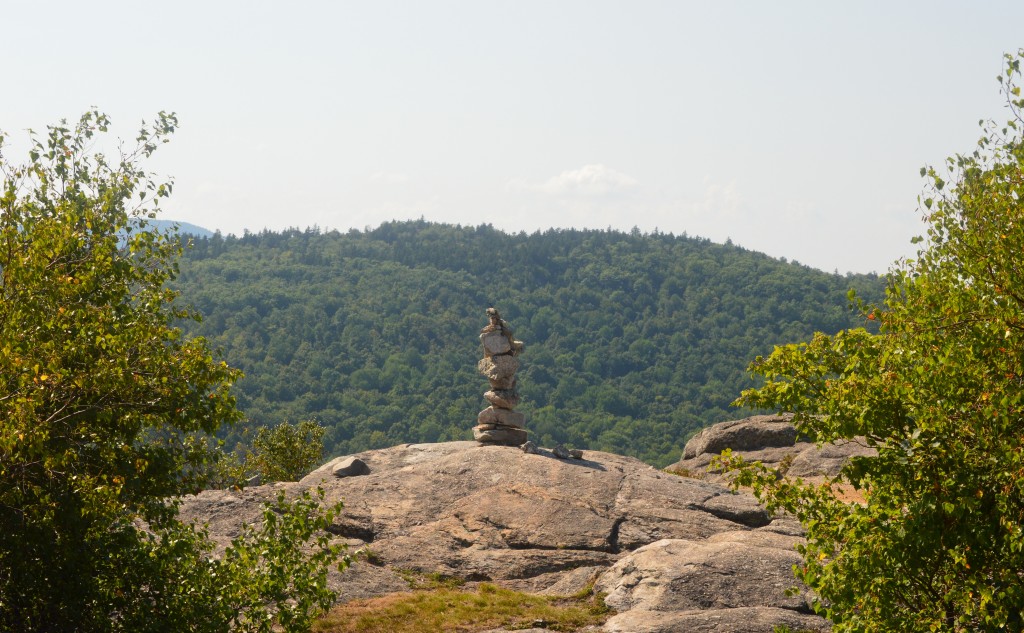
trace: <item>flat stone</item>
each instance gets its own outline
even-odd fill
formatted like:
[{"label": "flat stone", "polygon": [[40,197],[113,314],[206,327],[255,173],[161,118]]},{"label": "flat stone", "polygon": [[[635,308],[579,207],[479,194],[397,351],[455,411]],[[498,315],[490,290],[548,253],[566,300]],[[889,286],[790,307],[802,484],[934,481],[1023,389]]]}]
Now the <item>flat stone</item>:
[{"label": "flat stone", "polygon": [[498,424],[496,409],[493,407],[488,407],[478,412],[477,422],[478,426],[488,426]]},{"label": "flat stone", "polygon": [[370,474],[370,470],[366,463],[356,457],[348,457],[336,463],[332,469],[332,474],[336,477],[342,478],[366,475]]},{"label": "flat stone", "polygon": [[497,444],[511,446],[520,446],[526,442],[528,437],[527,431],[521,429],[509,427],[503,427],[482,430],[475,426],[473,430],[474,437],[478,442],[492,444]]},{"label": "flat stone", "polygon": [[515,389],[496,389],[485,392],[484,395],[488,402],[495,407],[505,409],[514,409],[520,403],[520,397],[518,393]]},{"label": "flat stone", "polygon": [[478,415],[477,421],[479,425],[487,425],[496,424],[509,427],[513,427],[521,429],[525,427],[525,416],[523,413],[494,407],[492,406],[481,411]]},{"label": "flat stone", "polygon": [[489,379],[488,378],[491,390],[515,390],[517,382],[516,378],[513,376],[508,378],[496,379]]},{"label": "flat stone", "polygon": [[478,371],[489,380],[504,383],[512,380],[519,367],[519,363],[517,359],[511,356],[504,355],[500,356],[494,356],[481,359],[478,363]]},{"label": "flat stone", "polygon": [[512,351],[512,345],[507,336],[500,332],[495,331],[481,334],[480,339],[484,349],[485,356],[489,357],[495,355],[504,354]]}]

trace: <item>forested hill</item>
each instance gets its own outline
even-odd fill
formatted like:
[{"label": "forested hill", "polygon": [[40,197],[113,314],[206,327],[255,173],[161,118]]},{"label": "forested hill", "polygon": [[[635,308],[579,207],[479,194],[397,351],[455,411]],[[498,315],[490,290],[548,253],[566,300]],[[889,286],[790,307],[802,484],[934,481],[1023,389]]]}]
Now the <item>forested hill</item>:
[{"label": "forested hill", "polygon": [[865,299],[881,299],[884,283],[880,276],[830,274],[737,247],[684,236],[571,230],[509,235],[487,226],[473,228],[417,222],[388,223],[374,230],[324,233],[314,230],[196,238],[183,259],[177,284],[183,300],[206,316],[202,324],[184,324],[191,333],[205,335],[229,362],[247,373],[236,389],[240,405],[255,426],[314,419],[327,428],[327,451],[338,454],[411,442],[469,439],[488,384],[474,369],[481,354],[477,337],[489,305],[497,307],[526,345],[519,377],[524,410],[535,441],[550,446],[557,442],[635,456],[662,467],[678,459],[687,437],[703,426],[742,414],[728,405],[750,383],[745,366],[777,344],[807,340],[814,331],[832,332],[864,322],[849,310],[847,292],[852,286]]}]

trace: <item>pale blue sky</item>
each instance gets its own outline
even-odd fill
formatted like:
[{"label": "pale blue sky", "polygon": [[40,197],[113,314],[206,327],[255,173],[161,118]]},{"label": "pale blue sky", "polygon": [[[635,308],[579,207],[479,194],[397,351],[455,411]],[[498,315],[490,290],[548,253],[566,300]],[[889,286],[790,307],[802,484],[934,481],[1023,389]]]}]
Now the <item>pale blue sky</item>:
[{"label": "pale blue sky", "polygon": [[486,222],[509,232],[557,227],[632,228],[698,235],[839,272],[885,271],[894,258],[914,253],[909,240],[923,229],[916,208],[920,166],[973,148],[980,118],[1006,117],[996,81],[1003,53],[1024,46],[1024,2],[682,2],[533,1],[199,2],[0,2],[0,127],[14,138],[95,105],[111,115],[123,137],[160,109],[178,112],[182,129],[151,165],[176,179],[175,193],[163,216],[229,232],[314,225],[345,230],[410,218],[473,225]]}]

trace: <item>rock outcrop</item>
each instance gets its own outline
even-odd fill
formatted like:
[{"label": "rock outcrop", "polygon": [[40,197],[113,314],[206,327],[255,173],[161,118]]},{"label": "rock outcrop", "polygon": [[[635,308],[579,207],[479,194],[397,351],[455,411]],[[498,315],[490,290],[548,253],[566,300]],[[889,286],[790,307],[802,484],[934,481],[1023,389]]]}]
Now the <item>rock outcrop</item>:
[{"label": "rock outcrop", "polygon": [[599,578],[596,588],[607,593],[606,604],[620,612],[606,623],[605,631],[628,633],[683,631],[770,631],[773,626],[784,624],[796,630],[824,631],[829,628],[822,619],[807,613],[808,595],[799,593],[787,596],[786,589],[794,585],[791,568],[801,560],[794,548],[800,537],[765,530],[720,532],[703,540],[666,539],[645,546],[625,556]]},{"label": "rock outcrop", "polygon": [[726,477],[709,468],[712,459],[727,448],[749,461],[758,461],[788,477],[797,477],[808,480],[834,476],[852,456],[875,456],[877,452],[858,439],[819,447],[814,443],[799,437],[789,415],[758,415],[739,420],[720,423],[703,429],[686,443],[681,460],[668,470],[698,476],[707,481],[724,482]]},{"label": "rock outcrop", "polygon": [[[353,548],[368,548],[374,554],[331,580],[344,600],[406,590],[409,570],[454,576],[470,581],[489,581],[526,591],[568,596],[595,581],[617,613],[603,628],[608,631],[769,631],[781,623],[796,629],[825,630],[825,622],[811,613],[804,596],[786,596],[785,589],[796,584],[791,572],[800,527],[789,519],[769,516],[748,493],[734,493],[717,483],[667,474],[632,458],[586,450],[584,459],[558,460],[547,451],[529,453],[513,448],[467,441],[432,444],[411,444],[334,459],[300,481],[235,491],[208,491],[182,501],[182,516],[208,522],[211,536],[224,542],[239,533],[242,524],[259,519],[259,501],[271,499],[282,488],[291,494],[322,485],[329,503],[341,499],[346,505],[330,531]],[[347,458],[356,458],[366,465],[360,476],[335,477],[331,471]]]}]

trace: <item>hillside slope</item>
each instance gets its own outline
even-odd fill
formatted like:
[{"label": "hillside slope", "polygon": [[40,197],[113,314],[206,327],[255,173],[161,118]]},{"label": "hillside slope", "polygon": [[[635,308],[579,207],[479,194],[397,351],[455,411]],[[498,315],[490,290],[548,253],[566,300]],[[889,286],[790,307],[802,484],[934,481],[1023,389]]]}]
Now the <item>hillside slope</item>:
[{"label": "hillside slope", "polygon": [[486,382],[475,373],[479,330],[486,322],[483,309],[495,304],[527,346],[519,379],[528,426],[537,442],[620,452],[663,466],[676,460],[688,436],[700,428],[736,415],[728,405],[751,382],[744,369],[755,356],[770,352],[773,345],[807,340],[814,331],[832,332],[863,323],[848,310],[847,290],[854,288],[867,299],[880,299],[884,281],[878,276],[830,274],[732,246],[684,236],[575,230],[509,235],[490,228],[440,225],[421,222],[388,223],[374,230],[322,234],[315,230],[196,239],[183,260],[177,285],[183,300],[207,316],[202,324],[185,324],[190,333],[205,336],[248,376],[238,384],[239,404],[256,426],[313,419],[328,428],[326,443],[329,454],[341,454],[402,443],[468,439],[478,411],[486,405],[481,396]]}]

